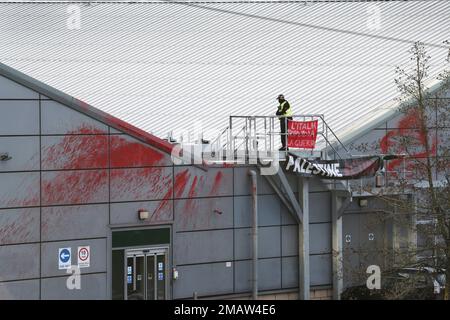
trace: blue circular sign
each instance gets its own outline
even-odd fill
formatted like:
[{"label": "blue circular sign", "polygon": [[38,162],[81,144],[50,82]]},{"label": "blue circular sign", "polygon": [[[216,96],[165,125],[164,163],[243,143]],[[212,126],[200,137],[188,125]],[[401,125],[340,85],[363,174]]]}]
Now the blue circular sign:
[{"label": "blue circular sign", "polygon": [[60,254],[60,258],[61,262],[65,263],[69,261],[70,257],[70,253],[68,249],[65,249],[61,250]]}]

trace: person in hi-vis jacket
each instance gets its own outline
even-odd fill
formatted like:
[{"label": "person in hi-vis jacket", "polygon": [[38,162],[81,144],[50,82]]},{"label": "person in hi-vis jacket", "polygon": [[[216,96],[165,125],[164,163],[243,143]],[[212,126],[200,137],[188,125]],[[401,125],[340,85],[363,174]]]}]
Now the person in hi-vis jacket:
[{"label": "person in hi-vis jacket", "polygon": [[280,94],[277,98],[278,102],[279,100],[279,105],[276,114],[280,120],[281,138],[282,148],[278,149],[283,151],[288,149],[286,141],[287,141],[287,120],[292,120],[292,114],[293,116],[292,110],[289,103],[285,99],[283,94]]}]

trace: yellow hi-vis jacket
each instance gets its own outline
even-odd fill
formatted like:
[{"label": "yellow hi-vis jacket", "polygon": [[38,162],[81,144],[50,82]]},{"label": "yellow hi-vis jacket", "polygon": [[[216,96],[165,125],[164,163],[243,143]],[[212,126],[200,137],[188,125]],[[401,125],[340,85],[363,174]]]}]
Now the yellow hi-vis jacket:
[{"label": "yellow hi-vis jacket", "polygon": [[[278,111],[277,114],[280,113],[280,115],[278,115],[279,118],[284,117],[291,117],[293,115],[292,110],[289,103],[287,101],[283,101],[278,107]],[[288,103],[288,107],[284,114],[281,114],[286,103]]]}]

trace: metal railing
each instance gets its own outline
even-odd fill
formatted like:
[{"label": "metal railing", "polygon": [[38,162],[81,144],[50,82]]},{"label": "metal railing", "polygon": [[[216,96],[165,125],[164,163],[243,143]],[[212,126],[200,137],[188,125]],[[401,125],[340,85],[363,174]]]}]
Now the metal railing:
[{"label": "metal railing", "polygon": [[[281,137],[285,134],[287,142],[289,138],[289,132],[283,133],[279,127],[281,125],[280,120],[285,122],[285,127],[288,127],[287,118],[280,118],[276,116],[230,116],[228,125],[210,144],[212,152],[222,151],[234,154],[239,151],[245,154],[256,151],[270,154],[274,152],[278,152],[281,145]],[[304,114],[302,115],[292,115],[293,121],[318,121],[317,136],[316,143],[314,149],[293,149],[282,151],[286,154],[290,151],[299,152],[306,156],[324,159],[329,159],[329,153],[324,150],[333,150],[334,154],[334,159],[342,157],[335,147],[337,146],[351,157],[349,152],[326,122],[323,114]]]}]

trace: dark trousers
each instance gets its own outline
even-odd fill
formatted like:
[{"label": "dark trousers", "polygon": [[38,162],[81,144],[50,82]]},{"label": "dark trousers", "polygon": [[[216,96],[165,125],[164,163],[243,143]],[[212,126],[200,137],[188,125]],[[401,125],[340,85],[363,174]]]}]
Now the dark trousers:
[{"label": "dark trousers", "polygon": [[286,144],[287,138],[287,120],[291,120],[294,118],[290,117],[286,117],[288,118],[281,118],[279,119],[280,121],[281,135],[281,139],[282,147],[285,148],[287,147],[287,142]]}]

